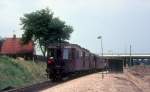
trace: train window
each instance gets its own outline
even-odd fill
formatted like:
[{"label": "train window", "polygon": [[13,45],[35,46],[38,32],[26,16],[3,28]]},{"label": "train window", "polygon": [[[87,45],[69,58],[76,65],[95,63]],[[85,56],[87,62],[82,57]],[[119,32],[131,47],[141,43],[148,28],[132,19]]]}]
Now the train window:
[{"label": "train window", "polygon": [[83,52],[83,57],[85,57],[85,54],[87,53]]},{"label": "train window", "polygon": [[90,56],[89,55],[89,53],[86,53],[86,57]]},{"label": "train window", "polygon": [[48,56],[56,58],[56,56],[55,49],[49,49]]},{"label": "train window", "polygon": [[80,57],[84,56],[83,55],[83,52],[81,50],[80,52]]},{"label": "train window", "polygon": [[65,48],[63,50],[63,59],[69,59],[69,49]]}]

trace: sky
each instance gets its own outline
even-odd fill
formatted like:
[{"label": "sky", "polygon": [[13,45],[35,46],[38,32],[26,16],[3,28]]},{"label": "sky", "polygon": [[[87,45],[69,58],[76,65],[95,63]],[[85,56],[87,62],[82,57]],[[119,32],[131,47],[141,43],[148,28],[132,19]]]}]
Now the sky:
[{"label": "sky", "polygon": [[26,13],[29,13],[40,9],[49,8],[54,12],[54,17],[58,17],[62,20],[63,20],[69,25],[73,26],[74,30],[74,31],[71,35],[69,42],[76,44],[78,44],[85,48],[89,49],[91,52],[99,54],[101,53],[101,46],[100,39],[97,39],[98,36],[102,36],[104,53],[128,53],[130,45],[132,46],[132,52],[135,53],[150,53],[150,35],[150,0],[0,0],[0,36],[3,37],[12,37],[13,33],[20,37],[23,32],[21,29],[20,17],[24,17],[22,16]]}]

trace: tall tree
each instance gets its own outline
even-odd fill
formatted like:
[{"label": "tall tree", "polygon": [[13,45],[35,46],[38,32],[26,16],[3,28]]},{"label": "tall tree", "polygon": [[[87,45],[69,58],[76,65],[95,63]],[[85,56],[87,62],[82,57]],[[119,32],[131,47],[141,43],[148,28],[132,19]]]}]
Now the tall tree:
[{"label": "tall tree", "polygon": [[41,50],[44,56],[46,56],[47,48],[50,42],[51,43],[58,43],[58,41],[63,41],[61,42],[68,40],[69,40],[70,36],[70,35],[73,31],[73,28],[71,26],[67,25],[66,24],[66,23],[58,18],[53,16],[53,12],[52,12],[48,9],[41,9],[43,10],[38,10],[34,12],[28,13],[30,14],[25,14],[24,17],[21,18],[21,22],[22,28],[24,31],[23,35],[22,36],[22,40],[24,44],[28,43],[29,41],[33,40],[33,41],[38,43]]}]

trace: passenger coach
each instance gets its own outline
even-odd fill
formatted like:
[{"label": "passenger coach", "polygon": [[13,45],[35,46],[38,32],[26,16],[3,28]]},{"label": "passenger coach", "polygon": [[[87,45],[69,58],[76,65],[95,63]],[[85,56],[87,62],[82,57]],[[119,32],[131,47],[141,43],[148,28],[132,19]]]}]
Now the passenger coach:
[{"label": "passenger coach", "polygon": [[[47,64],[47,68],[46,70],[48,74],[50,79],[56,80],[61,79],[64,77],[68,76],[72,74],[74,74],[86,72],[96,72],[96,71],[104,69],[105,65],[104,61],[100,58],[101,57],[92,53],[88,50],[79,46],[80,45],[75,44],[71,44],[67,43],[68,44],[53,44],[48,47],[48,55]],[[54,62],[51,62],[52,61]]]}]

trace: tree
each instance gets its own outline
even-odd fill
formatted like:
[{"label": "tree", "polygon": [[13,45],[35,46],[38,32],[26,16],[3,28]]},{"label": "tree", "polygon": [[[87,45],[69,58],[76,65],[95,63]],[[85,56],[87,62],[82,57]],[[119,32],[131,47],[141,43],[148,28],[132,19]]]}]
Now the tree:
[{"label": "tree", "polygon": [[5,39],[1,37],[0,38],[0,50],[1,52],[1,48]]},{"label": "tree", "polygon": [[30,14],[25,14],[24,17],[21,18],[21,22],[22,28],[24,31],[23,35],[22,36],[22,42],[25,44],[32,40],[33,40],[33,41],[38,43],[41,50],[44,56],[46,56],[46,54],[49,43],[58,43],[59,41],[63,42],[67,40],[69,40],[70,36],[70,35],[73,31],[73,28],[71,26],[67,25],[66,24],[66,23],[58,18],[53,16],[53,12],[52,12],[48,9],[41,9],[43,10],[38,10],[34,12],[28,13]]}]

